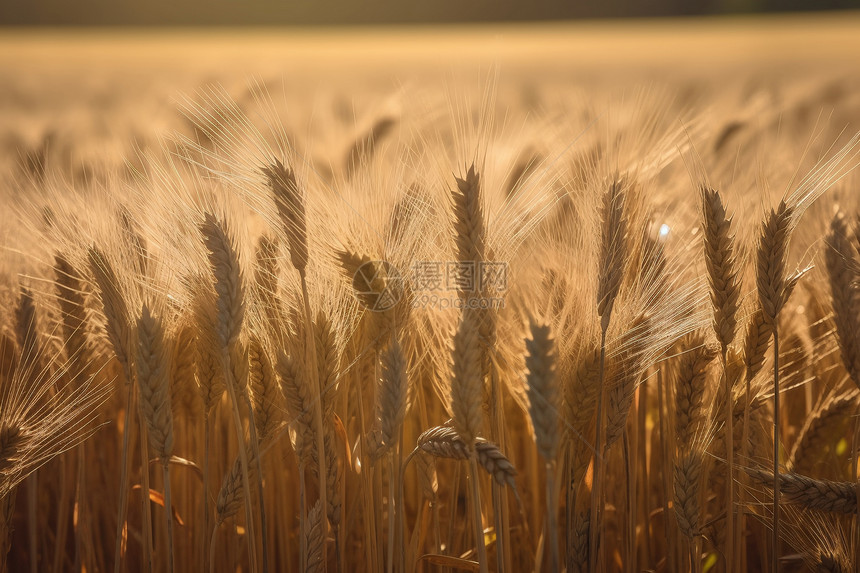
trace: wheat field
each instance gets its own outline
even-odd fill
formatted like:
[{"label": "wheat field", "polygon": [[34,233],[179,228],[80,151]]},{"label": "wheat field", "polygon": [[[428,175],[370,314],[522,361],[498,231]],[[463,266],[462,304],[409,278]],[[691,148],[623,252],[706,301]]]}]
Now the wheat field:
[{"label": "wheat field", "polygon": [[4,571],[371,571],[605,571],[860,571],[860,175],[860,16],[828,16],[354,31],[3,31],[0,40],[0,553]]}]

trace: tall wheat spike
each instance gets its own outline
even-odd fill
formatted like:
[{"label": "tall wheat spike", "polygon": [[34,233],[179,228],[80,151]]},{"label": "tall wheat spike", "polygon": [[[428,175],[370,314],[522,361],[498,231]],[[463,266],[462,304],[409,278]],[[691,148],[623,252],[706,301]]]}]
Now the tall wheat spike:
[{"label": "tall wheat spike", "polygon": [[[209,263],[214,275],[214,286],[216,294],[216,313],[215,330],[219,345],[220,359],[232,408],[234,425],[239,446],[239,458],[241,463],[250,559],[252,571],[257,571],[256,528],[250,489],[250,472],[240,411],[240,395],[243,390],[234,372],[237,346],[242,329],[245,311],[245,302],[242,272],[237,252],[224,224],[216,219],[211,213],[206,213],[204,221],[200,227],[208,254]],[[257,452],[257,444],[252,444],[253,451]],[[258,481],[262,480],[257,473]]]},{"label": "tall wheat spike", "polygon": [[601,333],[599,380],[597,398],[594,461],[595,480],[591,495],[591,500],[589,533],[590,537],[589,546],[590,570],[596,570],[602,530],[602,518],[604,498],[603,485],[605,470],[603,429],[604,430],[604,389],[606,335],[609,327],[615,300],[620,290],[628,256],[627,233],[627,222],[625,210],[626,196],[626,183],[619,175],[611,180],[608,189],[604,192],[601,216],[601,237],[599,255],[597,301],[597,314],[600,319]]},{"label": "tall wheat spike", "polygon": [[[263,167],[263,172],[272,191],[281,220],[283,229],[287,235],[290,247],[291,263],[300,275],[305,314],[304,316],[306,339],[305,351],[308,357],[311,382],[313,387],[318,387],[318,369],[319,359],[314,341],[313,322],[307,283],[308,243],[305,198],[291,166],[285,165],[276,159],[270,165]],[[325,452],[324,431],[322,408],[317,407],[313,409],[315,428],[316,451],[319,468],[320,484],[319,490],[321,506],[324,512],[322,522],[323,531],[327,531],[327,493],[324,481],[327,475],[327,461]],[[322,571],[326,571],[327,563],[323,558]]]},{"label": "tall wheat spike", "polygon": [[758,238],[756,266],[756,280],[758,299],[764,320],[772,328],[773,334],[774,364],[773,386],[774,398],[774,415],[773,478],[775,483],[773,500],[772,541],[773,554],[772,563],[772,572],[776,573],[778,567],[779,545],[779,501],[780,495],[779,478],[780,427],[779,352],[779,342],[777,326],[777,318],[800,275],[787,276],[786,272],[788,244],[793,223],[794,209],[783,200],[775,210],[771,209],[764,222]]},{"label": "tall wheat spike", "polygon": [[702,186],[703,232],[706,267],[707,267],[711,300],[714,312],[714,331],[721,345],[721,363],[724,395],[727,397],[724,415],[724,422],[727,458],[727,484],[726,505],[727,509],[726,546],[726,563],[734,563],[735,524],[734,509],[735,505],[733,419],[733,380],[727,372],[727,357],[728,349],[735,337],[740,294],[739,271],[735,257],[734,237],[731,233],[732,218],[728,216],[719,191]]}]

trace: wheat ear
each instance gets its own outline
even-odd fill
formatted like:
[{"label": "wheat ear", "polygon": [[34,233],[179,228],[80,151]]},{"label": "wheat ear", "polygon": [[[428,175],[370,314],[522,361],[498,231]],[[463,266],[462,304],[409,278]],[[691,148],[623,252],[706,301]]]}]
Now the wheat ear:
[{"label": "wheat ear", "polygon": [[696,436],[700,431],[703,418],[703,402],[706,385],[707,367],[716,356],[716,349],[705,345],[703,336],[699,332],[686,336],[681,347],[689,349],[681,356],[675,388],[675,437],[677,445],[680,451],[685,451],[691,447]]},{"label": "wheat ear", "polygon": [[830,286],[833,314],[837,337],[843,363],[853,382],[860,388],[860,340],[856,332],[856,322],[860,314],[860,300],[856,287],[858,262],[857,261],[857,252],[849,236],[848,225],[842,213],[837,213],[832,220],[828,236],[825,258]]},{"label": "wheat ear", "polygon": [[[585,351],[577,364],[569,367],[573,372],[568,376],[564,394],[566,426],[568,430],[568,439],[570,455],[570,479],[569,489],[574,490],[584,476],[591,457],[591,433],[593,432],[594,412],[599,381],[599,369],[600,351],[597,347]],[[562,367],[562,372],[568,370]],[[571,510],[575,509],[571,504]]]},{"label": "wheat ear", "polygon": [[[752,381],[763,366],[774,330],[774,325],[767,321],[760,305],[756,303],[754,311],[747,320],[743,342],[744,390],[744,403],[741,442],[741,459],[745,460],[749,459],[750,451],[750,428],[751,408],[753,399],[752,388]],[[741,511],[739,522],[739,529],[745,527],[746,515]]]},{"label": "wheat ear", "polygon": [[650,327],[653,323],[648,314],[641,313],[627,327],[619,343],[620,347],[625,348],[625,357],[619,360],[620,366],[613,377],[607,396],[606,421],[604,447],[604,452],[608,452],[612,445],[624,435],[628,417],[633,404],[638,378],[646,366],[644,362],[646,356],[648,339],[647,334]]},{"label": "wheat ear", "polygon": [[323,571],[325,567],[325,529],[323,521],[324,512],[320,501],[318,500],[308,513],[307,521],[306,540],[306,562],[305,573],[317,573]]},{"label": "wheat ear", "polygon": [[376,451],[371,452],[371,456],[377,459],[391,451],[396,446],[407,410],[412,400],[412,391],[407,374],[406,361],[398,336],[394,335],[381,357],[382,374],[376,396]]},{"label": "wheat ear", "polygon": [[290,167],[276,159],[268,166],[264,167],[262,171],[272,192],[273,196],[283,227],[287,234],[290,251],[291,263],[300,273],[304,273],[308,262],[307,228],[304,198],[296,180],[295,173]]},{"label": "wheat ear", "polygon": [[252,334],[249,338],[248,349],[248,385],[252,399],[257,436],[261,445],[276,431],[280,423],[280,403],[282,395],[277,381],[272,359],[258,336]]},{"label": "wheat ear", "polygon": [[[453,427],[445,426],[437,426],[422,433],[417,440],[417,447],[428,454],[435,457],[462,460],[468,460],[470,455],[468,447]],[[489,442],[482,438],[477,438],[474,447],[480,465],[493,479],[497,483],[515,488],[516,469],[495,444]]]},{"label": "wheat ear", "polygon": [[589,561],[588,551],[589,549],[589,524],[590,520],[588,512],[576,512],[571,528],[572,532],[569,536],[571,541],[568,546],[567,569],[570,573],[588,573]]},{"label": "wheat ear", "polygon": [[691,540],[701,534],[700,526],[701,510],[700,489],[703,466],[703,452],[697,448],[693,448],[683,455],[674,467],[674,505],[679,528],[682,534]]},{"label": "wheat ear", "polygon": [[477,315],[469,310],[465,310],[461,318],[460,324],[453,341],[452,364],[452,375],[450,389],[450,398],[454,428],[467,447],[469,454],[469,467],[477,554],[482,573],[487,573],[486,549],[484,545],[480,503],[480,492],[477,482],[477,465],[474,445],[482,424],[482,364]]},{"label": "wheat ear", "polygon": [[[577,517],[576,513],[579,486],[586,473],[591,457],[591,436],[594,430],[594,408],[598,391],[600,350],[596,348],[584,351],[576,366],[566,366],[567,361],[562,362],[561,376],[566,379],[564,388],[565,425],[567,429],[567,475],[566,494],[567,522],[572,524]],[[575,529],[568,527],[567,546],[569,555],[574,542]],[[582,554],[587,554],[588,539]],[[570,554],[568,560],[568,569],[572,567]],[[583,566],[588,566],[587,558]],[[584,530],[587,536],[587,523]],[[564,372],[572,372],[568,376]]]},{"label": "wheat ear", "polygon": [[316,441],[315,436],[316,428],[314,424],[315,416],[314,410],[321,406],[313,397],[313,393],[305,373],[304,360],[295,358],[282,350],[278,354],[276,366],[290,419],[289,426],[289,436],[298,459],[300,490],[300,510],[299,514],[300,528],[301,559],[303,564],[306,557],[307,518],[305,514],[306,499],[305,480],[305,469],[313,466],[313,446]]},{"label": "wheat ear", "polygon": [[480,432],[483,423],[482,408],[483,392],[481,370],[481,352],[477,320],[479,316],[467,309],[462,315],[458,329],[454,337],[452,349],[452,372],[450,388],[450,400],[453,417],[453,425],[461,439],[468,445],[472,445]]},{"label": "wheat ear", "polygon": [[[827,512],[849,515],[857,514],[857,498],[856,483],[815,479],[795,473],[782,473],[780,477],[780,490],[785,496],[786,501],[807,508]],[[747,468],[746,472],[759,482],[773,487],[773,477],[769,472],[755,468]]]},{"label": "wheat ear", "polygon": [[555,341],[551,334],[549,326],[531,321],[530,326],[531,337],[526,340],[526,385],[529,402],[529,410],[534,430],[537,447],[546,464],[546,496],[547,533],[551,559],[551,571],[558,571],[560,567],[560,560],[558,544],[556,490],[554,479],[556,471],[556,457],[560,440],[559,411],[561,407],[556,375],[556,358]]},{"label": "wheat ear", "polygon": [[394,566],[394,551],[397,514],[403,511],[396,493],[399,489],[400,476],[399,472],[400,466],[396,456],[404,418],[411,399],[406,360],[396,332],[395,331],[387,348],[381,356],[382,374],[376,394],[376,422],[374,451],[370,454],[372,458],[378,458],[390,452],[389,489],[389,519],[387,569],[388,573],[392,573]]},{"label": "wheat ear", "polygon": [[[214,295],[210,291],[211,287],[207,284],[198,284],[193,290],[192,312],[198,331],[196,341],[198,362],[197,363],[197,381],[198,389],[203,406],[204,436],[203,469],[203,498],[202,507],[204,531],[209,532],[211,518],[209,506],[210,488],[210,466],[211,414],[225,390],[225,380],[224,371],[221,361],[220,345],[217,335],[217,318]],[[207,570],[206,565],[207,552],[202,551],[203,562],[202,571]]]},{"label": "wheat ear", "polygon": [[334,532],[337,558],[343,562],[342,552],[344,546],[341,540],[341,524],[343,509],[343,497],[341,491],[343,469],[335,432],[336,416],[334,411],[340,375],[339,368],[340,358],[332,324],[323,311],[318,311],[314,326],[314,337],[318,360],[320,395],[323,419],[325,423],[324,443],[326,462],[327,515]]},{"label": "wheat ear", "polygon": [[555,340],[551,335],[549,326],[532,321],[530,325],[530,338],[526,339],[526,353],[525,362],[527,371],[526,380],[526,387],[529,400],[529,412],[532,420],[538,451],[547,462],[555,459],[559,444],[559,423],[560,397],[557,384]]},{"label": "wheat ear", "polygon": [[255,262],[254,281],[255,289],[265,317],[267,333],[275,339],[280,332],[280,328],[283,321],[283,310],[279,296],[279,283],[278,278],[280,270],[278,262],[278,243],[276,239],[265,234],[259,238],[255,255]]},{"label": "wheat ear", "polygon": [[169,464],[174,442],[173,419],[169,389],[170,359],[169,345],[161,317],[153,314],[148,304],[144,304],[141,314],[137,322],[137,351],[135,363],[139,390],[141,415],[145,419],[150,442],[163,467],[165,495],[165,509],[168,537],[168,571],[173,572],[175,562]]},{"label": "wheat ear", "polygon": [[735,254],[734,236],[731,232],[732,218],[727,216],[726,209],[719,191],[702,186],[703,226],[703,236],[706,265],[710,287],[710,295],[714,313],[714,330],[724,352],[731,344],[735,336],[740,293],[739,271]]},{"label": "wheat ear", "polygon": [[701,516],[701,481],[704,470],[703,465],[704,452],[697,447],[684,454],[674,467],[674,503],[676,520],[680,531],[687,539],[689,550],[691,572],[696,573],[701,571],[701,552],[700,548],[701,534],[700,526]]}]

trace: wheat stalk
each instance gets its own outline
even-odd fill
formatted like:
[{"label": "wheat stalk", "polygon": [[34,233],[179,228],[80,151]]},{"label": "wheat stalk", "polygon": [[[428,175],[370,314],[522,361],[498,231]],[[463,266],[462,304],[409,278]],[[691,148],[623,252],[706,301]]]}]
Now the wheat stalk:
[{"label": "wheat stalk", "polygon": [[735,517],[733,415],[733,378],[729,377],[727,370],[727,352],[735,337],[740,293],[739,271],[735,256],[734,237],[731,233],[732,218],[728,216],[719,191],[702,186],[703,236],[706,265],[710,287],[710,293],[714,314],[713,327],[721,346],[721,357],[723,388],[726,399],[724,415],[727,464],[727,480],[726,563],[734,563],[734,546],[735,542],[734,525]]},{"label": "wheat stalk", "polygon": [[[756,264],[756,282],[759,303],[763,312],[762,317],[773,328],[774,368],[773,384],[774,402],[774,414],[773,479],[779,484],[780,401],[778,356],[779,346],[777,318],[799,276],[787,277],[786,272],[788,243],[794,220],[794,210],[783,199],[776,210],[772,209],[765,219],[758,240]],[[772,538],[773,555],[772,560],[772,573],[778,571],[779,542],[779,498],[780,488],[776,487],[773,501]]]},{"label": "wheat stalk", "polygon": [[[214,275],[216,317],[215,328],[220,350],[220,359],[233,412],[233,421],[239,447],[239,456],[242,468],[242,477],[248,533],[249,554],[252,571],[257,571],[256,530],[250,491],[250,474],[239,405],[239,397],[242,389],[233,369],[238,366],[234,361],[245,312],[244,288],[238,254],[224,224],[216,219],[211,213],[206,213],[201,228],[204,243],[208,251],[209,264]],[[256,450],[257,444],[251,445]]]},{"label": "wheat stalk", "polygon": [[[486,217],[483,204],[484,198],[482,175],[473,160],[463,177],[455,177],[456,186],[451,193],[455,255],[457,261],[471,270],[475,282],[471,290],[464,284],[456,285],[460,299],[466,301],[477,294],[486,296],[486,288],[482,283],[482,263],[491,258]],[[472,318],[477,324],[480,345],[481,377],[489,379],[489,391],[488,402],[490,429],[490,438],[504,447],[506,439],[502,421],[503,409],[502,391],[491,358],[496,338],[496,314],[493,310],[480,308],[471,310]],[[497,534],[497,554],[500,572],[511,568],[511,556],[508,537],[508,504],[499,487],[491,483],[493,512]]]},{"label": "wheat stalk", "polygon": [[259,337],[251,334],[248,345],[248,385],[252,399],[257,436],[262,445],[277,429],[280,423],[280,410],[279,404],[282,393],[277,381],[273,363],[267,350],[263,345]]},{"label": "wheat stalk", "polygon": [[[306,268],[308,261],[307,229],[305,200],[291,168],[280,164],[277,160],[263,170],[269,181],[282,221],[282,227],[287,234],[290,246],[291,262],[299,274],[300,278],[304,308],[305,353],[307,359],[311,386],[319,389],[319,361],[314,335]],[[320,503],[323,512],[322,523],[323,530],[327,532],[328,494],[324,481],[328,475],[325,447],[323,415],[322,407],[313,407],[317,461],[319,468],[319,489]],[[327,564],[323,558],[322,570],[326,572]]]},{"label": "wheat stalk", "polygon": [[601,236],[598,271],[597,304],[597,312],[600,319],[601,333],[599,379],[597,398],[595,433],[594,466],[595,478],[591,493],[591,515],[589,529],[589,566],[591,570],[596,570],[602,530],[602,518],[604,499],[603,483],[605,472],[605,461],[603,457],[605,449],[603,434],[604,418],[603,408],[605,390],[604,386],[606,343],[606,336],[610,323],[614,303],[620,289],[629,252],[627,241],[627,222],[625,214],[626,192],[625,182],[617,176],[612,179],[603,197],[601,216]]}]

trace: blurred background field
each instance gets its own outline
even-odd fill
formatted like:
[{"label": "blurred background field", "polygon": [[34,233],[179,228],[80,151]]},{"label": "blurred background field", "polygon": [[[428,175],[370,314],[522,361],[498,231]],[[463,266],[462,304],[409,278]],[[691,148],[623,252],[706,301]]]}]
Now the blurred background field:
[{"label": "blurred background field", "polygon": [[177,103],[205,85],[219,84],[240,101],[255,89],[266,89],[276,104],[302,117],[307,130],[333,109],[347,130],[386,107],[414,104],[411,112],[430,113],[454,91],[480,93],[492,84],[501,108],[535,114],[558,113],[557,104],[565,98],[586,98],[597,103],[635,88],[666,90],[671,104],[700,114],[713,106],[736,110],[766,109],[773,113],[799,106],[814,114],[837,110],[848,123],[857,118],[860,72],[860,12],[827,12],[798,14],[738,15],[704,18],[593,20],[551,22],[353,27],[14,27],[0,27],[0,164],[6,176],[23,155],[46,153],[49,159],[80,175],[154,144],[159,134],[185,128]]}]

